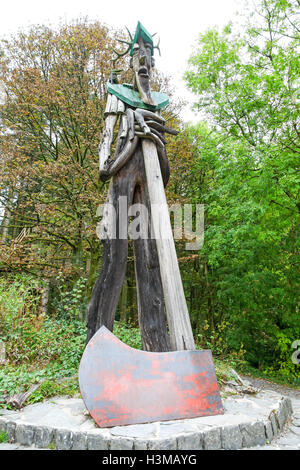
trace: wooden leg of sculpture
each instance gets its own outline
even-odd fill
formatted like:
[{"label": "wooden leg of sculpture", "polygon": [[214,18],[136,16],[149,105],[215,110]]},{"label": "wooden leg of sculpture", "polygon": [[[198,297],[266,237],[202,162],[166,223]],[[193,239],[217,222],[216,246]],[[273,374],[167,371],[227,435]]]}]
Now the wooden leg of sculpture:
[{"label": "wooden leg of sculpture", "polygon": [[[134,240],[135,265],[137,284],[139,322],[144,350],[162,352],[170,350],[170,343],[167,328],[162,285],[155,240],[147,239]],[[116,239],[108,239],[103,241],[103,260],[101,272],[95,284],[87,312],[87,324],[88,328],[87,343],[102,325],[113,331],[114,317],[126,272],[128,248],[128,239],[119,239],[119,217],[117,216]],[[114,206],[117,215],[119,214],[119,198],[126,196],[128,205],[139,202],[143,204],[149,209],[149,198],[146,189],[145,169],[140,145],[132,158],[113,179],[113,183],[108,198],[109,202]],[[122,233],[127,235],[127,219],[123,220]]]},{"label": "wooden leg of sculpture", "polygon": [[[164,299],[158,259],[157,249],[155,241],[149,238],[139,238],[134,241],[134,249],[135,267],[137,290],[138,310],[139,322],[143,346],[143,350],[161,352],[170,351],[170,341],[166,326],[167,324],[164,303]],[[141,188],[139,184],[135,192],[134,203],[143,204],[147,209],[150,216],[149,198],[146,186],[146,180]],[[150,235],[150,222],[148,217],[148,232]]]},{"label": "wooden leg of sculpture", "polygon": [[171,348],[174,350],[194,350],[195,346],[185,297],[174,243],[168,208],[161,173],[156,146],[151,140],[143,139],[142,144],[149,196],[151,206],[153,230],[155,236],[158,254],[162,282],[167,316],[170,333]]}]

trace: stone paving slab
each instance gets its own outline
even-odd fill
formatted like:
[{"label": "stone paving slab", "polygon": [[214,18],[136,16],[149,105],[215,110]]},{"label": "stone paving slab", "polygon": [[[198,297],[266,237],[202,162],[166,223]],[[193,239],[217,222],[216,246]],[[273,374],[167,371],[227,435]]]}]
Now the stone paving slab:
[{"label": "stone paving slab", "polygon": [[31,447],[25,446],[23,446],[19,444],[13,444],[5,443],[1,443],[0,446],[0,451],[5,450],[11,451],[20,450],[28,450],[39,451],[39,450],[46,451],[51,449],[44,448],[40,449],[34,446],[29,446]]},{"label": "stone paving slab", "polygon": [[[252,448],[258,446],[263,447],[269,442],[280,436],[292,414],[291,399],[272,391],[265,390],[254,396],[234,396],[223,400],[225,415],[124,426],[118,426],[111,428],[98,428],[87,411],[81,399],[59,397],[40,403],[30,405],[17,412],[13,411],[0,410],[0,430],[6,432],[9,445],[19,445],[31,448],[55,448],[59,450],[120,450],[133,449],[140,450],[172,450],[233,449]],[[295,439],[299,441],[298,428],[294,433]]]},{"label": "stone paving slab", "polygon": [[[300,450],[300,438],[297,428],[300,429],[300,423],[298,423],[298,418],[294,417],[298,414],[294,412],[287,424],[283,428],[282,432],[278,433],[278,435],[274,436],[272,443],[264,446],[260,446],[249,448],[247,450]],[[292,404],[293,410],[300,408],[300,399],[292,399]]]},{"label": "stone paving slab", "polygon": [[18,445],[17,444],[3,443],[1,444],[0,445],[0,450],[16,450],[18,449]]}]

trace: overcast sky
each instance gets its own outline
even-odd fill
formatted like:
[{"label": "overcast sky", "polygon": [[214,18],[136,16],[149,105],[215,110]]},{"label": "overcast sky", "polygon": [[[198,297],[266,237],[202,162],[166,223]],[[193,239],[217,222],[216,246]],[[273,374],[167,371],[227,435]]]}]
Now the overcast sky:
[{"label": "overcast sky", "polygon": [[[157,32],[160,38],[161,58],[155,50],[156,68],[171,75],[178,95],[191,102],[193,96],[186,90],[182,77],[187,65],[187,61],[198,36],[208,28],[216,25],[222,27],[230,20],[234,20],[235,12],[241,12],[243,0],[141,0],[52,0],[44,2],[40,0],[13,0],[2,2],[0,18],[1,36],[14,33],[21,29],[25,29],[31,24],[50,24],[54,25],[60,22],[68,22],[80,17],[86,16],[91,20],[99,20],[114,27],[121,28],[127,27],[134,33],[138,19],[151,34]],[[182,116],[184,120],[197,121],[197,116],[190,111],[190,104],[184,111]]]}]

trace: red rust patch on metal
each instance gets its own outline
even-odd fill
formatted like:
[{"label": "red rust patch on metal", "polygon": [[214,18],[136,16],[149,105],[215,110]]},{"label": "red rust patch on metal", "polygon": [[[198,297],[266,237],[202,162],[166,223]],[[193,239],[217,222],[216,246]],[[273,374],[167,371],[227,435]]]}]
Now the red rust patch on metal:
[{"label": "red rust patch on metal", "polygon": [[79,384],[82,397],[88,410],[93,418],[100,427],[108,427],[132,424],[223,414],[224,412],[210,350],[192,351],[179,351],[159,353],[146,352],[131,348],[120,341],[106,328],[102,327],[96,333],[88,344],[82,357],[79,369]]}]

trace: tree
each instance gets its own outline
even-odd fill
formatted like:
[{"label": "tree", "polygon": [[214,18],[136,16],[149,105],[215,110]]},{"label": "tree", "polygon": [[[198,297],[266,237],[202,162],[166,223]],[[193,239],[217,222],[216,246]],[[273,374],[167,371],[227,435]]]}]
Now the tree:
[{"label": "tree", "polygon": [[[23,271],[49,279],[57,276],[60,271],[73,282],[83,273],[88,279],[88,291],[93,286],[101,258],[101,244],[96,235],[97,206],[105,201],[107,185],[98,181],[98,147],[103,126],[106,96],[106,83],[112,68],[113,48],[117,48],[115,39],[125,37],[124,33],[107,27],[98,22],[92,23],[81,20],[72,24],[60,26],[57,30],[44,26],[37,26],[8,40],[1,40],[0,80],[7,99],[0,107],[1,136],[0,145],[0,172],[1,176],[0,205],[3,209],[1,228],[0,272]],[[153,88],[163,90],[171,95],[169,79],[156,71]],[[177,127],[180,123],[175,117],[180,105],[173,99],[164,117],[169,121],[174,120]],[[125,70],[120,77],[120,81],[131,82],[128,58],[122,58],[118,66]],[[181,158],[173,152],[171,140],[171,158]],[[130,277],[134,276],[132,264],[128,271]],[[129,289],[128,300],[134,290]],[[121,310],[124,315],[124,303]],[[132,285],[131,278],[128,287]]]},{"label": "tree", "polygon": [[204,112],[210,127],[200,125],[190,130],[196,148],[195,179],[191,192],[194,198],[199,198],[207,206],[204,256],[208,264],[208,278],[212,290],[213,308],[210,314],[217,324],[223,318],[229,319],[231,328],[227,335],[231,345],[237,349],[243,343],[248,353],[248,359],[256,366],[278,362],[277,367],[284,363],[288,373],[296,373],[288,352],[281,346],[287,339],[288,345],[300,336],[298,317],[298,266],[299,242],[297,238],[299,227],[299,172],[298,165],[299,143],[299,103],[297,96],[296,81],[299,69],[299,57],[294,53],[299,44],[299,26],[296,22],[296,9],[299,2],[280,0],[275,1],[263,0],[251,14],[250,22],[243,34],[236,34],[230,24],[220,34],[216,29],[209,30],[200,36],[197,49],[190,59],[190,67],[185,77],[188,85],[197,96],[196,107]]},{"label": "tree", "polygon": [[102,199],[100,187],[97,181],[97,147],[103,124],[103,110],[106,79],[109,73],[109,47],[114,45],[114,40],[107,28],[97,23],[80,22],[69,26],[62,26],[57,32],[45,27],[33,27],[28,34],[22,33],[11,40],[2,41],[1,79],[7,94],[6,102],[1,111],[2,133],[1,148],[4,190],[1,194],[6,207],[10,212],[9,239],[15,239],[22,229],[28,228],[25,249],[20,254],[17,244],[3,247],[1,260],[4,266],[14,266],[18,269],[22,266],[28,270],[38,267],[49,275],[70,261],[79,267],[83,260],[90,258],[92,271],[93,261],[98,259],[97,241],[94,228],[96,208]]}]

